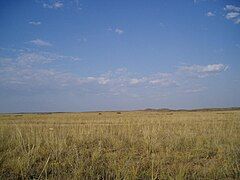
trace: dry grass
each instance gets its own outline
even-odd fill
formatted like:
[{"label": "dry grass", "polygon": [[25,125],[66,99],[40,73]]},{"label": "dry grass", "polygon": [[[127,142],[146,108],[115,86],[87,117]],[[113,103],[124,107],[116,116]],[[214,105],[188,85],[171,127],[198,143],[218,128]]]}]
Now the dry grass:
[{"label": "dry grass", "polygon": [[89,113],[71,113],[40,115],[35,114],[17,115],[0,115],[0,179],[240,179],[240,111],[214,111],[212,112],[122,112],[120,115],[115,112]]}]

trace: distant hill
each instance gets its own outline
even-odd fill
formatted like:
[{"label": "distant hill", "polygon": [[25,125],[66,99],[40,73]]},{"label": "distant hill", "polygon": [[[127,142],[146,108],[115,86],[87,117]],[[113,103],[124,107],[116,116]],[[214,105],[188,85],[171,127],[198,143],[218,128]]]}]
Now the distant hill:
[{"label": "distant hill", "polygon": [[236,110],[240,110],[240,107],[229,107],[227,108],[207,108],[191,109],[174,109],[176,110],[165,108],[157,109],[151,108],[147,108],[141,111],[145,111],[158,112],[162,112],[177,111],[225,111]]},{"label": "distant hill", "polygon": [[175,111],[167,108],[157,109],[155,109],[151,108],[147,108],[142,111],[160,111],[162,112]]}]

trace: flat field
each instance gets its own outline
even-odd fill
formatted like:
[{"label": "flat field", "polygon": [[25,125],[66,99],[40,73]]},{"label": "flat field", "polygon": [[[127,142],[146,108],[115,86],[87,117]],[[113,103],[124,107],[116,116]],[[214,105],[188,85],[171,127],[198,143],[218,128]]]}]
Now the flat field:
[{"label": "flat field", "polygon": [[198,111],[194,112],[180,111],[153,112],[145,111],[121,112],[122,113],[112,112],[70,113],[36,114],[4,114],[0,115],[0,179],[240,179],[240,111],[237,110],[233,111]]}]

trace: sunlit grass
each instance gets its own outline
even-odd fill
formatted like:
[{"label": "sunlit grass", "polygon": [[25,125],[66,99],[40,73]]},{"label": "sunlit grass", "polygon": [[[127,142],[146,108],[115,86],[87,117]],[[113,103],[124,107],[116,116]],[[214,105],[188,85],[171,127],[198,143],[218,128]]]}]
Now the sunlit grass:
[{"label": "sunlit grass", "polygon": [[236,179],[240,178],[240,111],[185,112],[140,112],[123,112],[120,114],[115,112],[89,113],[66,113],[39,115],[35,114],[17,115],[0,115],[0,179],[104,179],[222,179]]}]

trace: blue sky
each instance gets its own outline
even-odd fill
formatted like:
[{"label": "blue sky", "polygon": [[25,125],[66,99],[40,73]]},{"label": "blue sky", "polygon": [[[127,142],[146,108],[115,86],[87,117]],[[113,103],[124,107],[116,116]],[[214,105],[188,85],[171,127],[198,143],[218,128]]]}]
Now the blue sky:
[{"label": "blue sky", "polygon": [[111,110],[126,110],[150,108],[171,108],[175,109],[184,108],[221,107],[240,106],[240,1],[200,0],[150,0],[100,0],[33,0],[13,1],[1,0],[0,6],[0,112],[74,111]]}]

